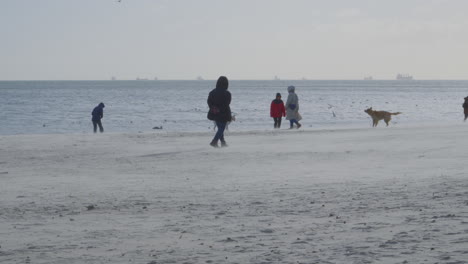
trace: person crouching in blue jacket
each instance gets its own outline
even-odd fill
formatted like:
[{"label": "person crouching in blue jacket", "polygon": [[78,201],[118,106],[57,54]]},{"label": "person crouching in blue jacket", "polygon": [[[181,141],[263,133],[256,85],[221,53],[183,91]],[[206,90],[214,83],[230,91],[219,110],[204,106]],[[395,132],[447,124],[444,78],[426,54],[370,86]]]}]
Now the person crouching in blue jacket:
[{"label": "person crouching in blue jacket", "polygon": [[103,109],[105,106],[102,102],[92,110],[92,121],[94,129],[94,133],[98,132],[97,131],[97,127],[98,125],[101,133],[104,132],[103,126],[102,125],[101,120],[103,117]]}]

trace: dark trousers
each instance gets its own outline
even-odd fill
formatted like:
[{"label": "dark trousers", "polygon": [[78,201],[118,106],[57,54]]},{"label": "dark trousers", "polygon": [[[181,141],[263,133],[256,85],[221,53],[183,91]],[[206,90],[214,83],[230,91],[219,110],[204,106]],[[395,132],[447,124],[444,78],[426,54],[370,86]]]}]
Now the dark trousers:
[{"label": "dark trousers", "polygon": [[274,119],[274,128],[280,128],[281,126],[282,117],[276,117],[272,118]]},{"label": "dark trousers", "polygon": [[292,129],[294,124],[299,125],[298,121],[295,119],[290,119],[290,129],[291,127]]},{"label": "dark trousers", "polygon": [[104,132],[103,126],[102,125],[101,120],[92,120],[94,131],[95,134],[97,131],[97,127],[98,125],[101,133]]},{"label": "dark trousers", "polygon": [[214,138],[213,138],[212,142],[217,143],[219,139],[221,142],[225,142],[224,137],[224,133],[226,126],[227,122],[222,122],[216,121],[217,129],[217,131]]}]

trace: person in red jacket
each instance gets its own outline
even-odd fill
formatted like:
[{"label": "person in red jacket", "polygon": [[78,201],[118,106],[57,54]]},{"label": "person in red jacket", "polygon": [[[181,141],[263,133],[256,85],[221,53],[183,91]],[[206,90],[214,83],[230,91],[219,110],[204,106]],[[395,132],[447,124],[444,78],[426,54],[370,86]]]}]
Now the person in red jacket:
[{"label": "person in red jacket", "polygon": [[270,115],[274,120],[274,128],[280,128],[282,119],[286,114],[285,107],[283,102],[281,99],[281,94],[279,93],[276,94],[276,99],[273,100],[271,104],[270,111]]}]

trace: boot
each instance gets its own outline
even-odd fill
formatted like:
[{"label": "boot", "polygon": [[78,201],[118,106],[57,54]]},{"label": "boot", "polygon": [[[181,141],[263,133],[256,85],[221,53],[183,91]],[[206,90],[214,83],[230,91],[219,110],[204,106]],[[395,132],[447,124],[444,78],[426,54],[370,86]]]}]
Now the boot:
[{"label": "boot", "polygon": [[213,141],[210,143],[210,146],[215,147],[213,148],[218,148],[218,146],[217,142]]}]

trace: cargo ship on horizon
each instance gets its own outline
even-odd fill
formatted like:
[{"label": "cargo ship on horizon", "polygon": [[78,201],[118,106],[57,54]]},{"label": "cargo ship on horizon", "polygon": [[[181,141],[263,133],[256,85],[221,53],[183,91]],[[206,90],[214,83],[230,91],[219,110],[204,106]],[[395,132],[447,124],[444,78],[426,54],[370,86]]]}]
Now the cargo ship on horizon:
[{"label": "cargo ship on horizon", "polygon": [[413,80],[413,76],[412,76],[408,74],[397,74],[396,79],[397,80]]}]

